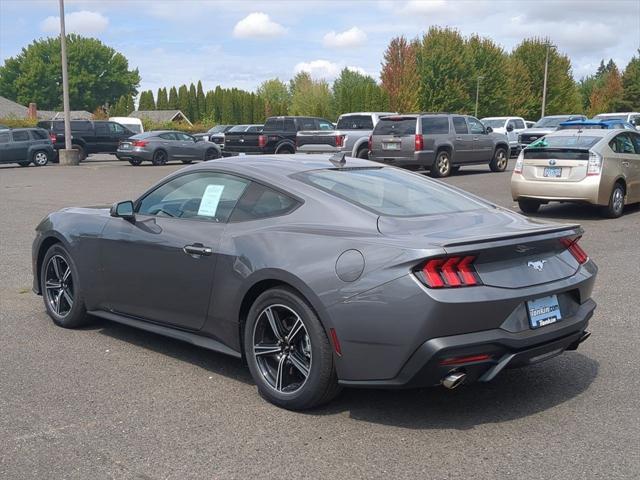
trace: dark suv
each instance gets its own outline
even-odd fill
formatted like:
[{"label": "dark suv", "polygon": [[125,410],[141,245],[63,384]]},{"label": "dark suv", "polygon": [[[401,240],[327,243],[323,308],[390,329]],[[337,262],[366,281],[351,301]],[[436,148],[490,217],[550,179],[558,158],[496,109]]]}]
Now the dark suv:
[{"label": "dark suv", "polygon": [[[78,150],[81,162],[90,154],[95,153],[115,153],[121,141],[127,139],[136,134],[127,128],[115,122],[108,121],[71,120],[72,148]],[[65,144],[64,129],[64,122],[61,120],[38,121],[38,126],[46,130],[55,136],[54,148],[57,150],[64,149]]]},{"label": "dark suv", "polygon": [[414,170],[429,170],[433,177],[445,177],[456,171],[463,165],[482,164],[489,164],[492,171],[500,172],[506,169],[510,151],[508,140],[505,135],[492,133],[492,129],[483,125],[479,120],[471,116],[452,114],[439,114],[424,113],[382,117],[375,127],[369,141],[369,159]]},{"label": "dark suv", "polygon": [[52,140],[47,131],[39,128],[20,128],[16,129],[0,130],[0,163],[17,163],[21,166],[27,166],[32,163],[36,166],[44,166],[54,157],[55,153],[52,144]]}]

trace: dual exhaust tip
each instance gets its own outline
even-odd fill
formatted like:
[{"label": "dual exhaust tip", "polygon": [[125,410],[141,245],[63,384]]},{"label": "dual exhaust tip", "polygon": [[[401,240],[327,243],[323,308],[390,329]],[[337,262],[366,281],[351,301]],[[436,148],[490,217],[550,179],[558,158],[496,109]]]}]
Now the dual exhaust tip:
[{"label": "dual exhaust tip", "polygon": [[444,387],[448,389],[454,389],[461,385],[465,380],[467,375],[462,372],[451,372],[443,378],[441,382]]}]

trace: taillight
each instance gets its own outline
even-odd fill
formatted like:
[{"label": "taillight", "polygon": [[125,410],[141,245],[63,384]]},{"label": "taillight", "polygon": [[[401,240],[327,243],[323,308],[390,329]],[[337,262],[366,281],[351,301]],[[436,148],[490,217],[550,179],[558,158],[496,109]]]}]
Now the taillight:
[{"label": "taillight", "polygon": [[602,156],[594,152],[590,151],[589,154],[588,164],[587,171],[587,175],[590,176],[600,175],[602,168]]},{"label": "taillight", "polygon": [[569,238],[562,238],[560,241],[581,265],[585,263],[589,260],[588,254],[578,245],[578,243],[581,237],[578,237],[573,239]]},{"label": "taillight", "polygon": [[424,139],[422,134],[416,134],[415,137],[415,151],[422,151],[424,146]]},{"label": "taillight", "polygon": [[516,161],[514,168],[514,173],[521,174],[523,170],[524,156],[524,149],[522,149],[519,154]]},{"label": "taillight", "polygon": [[372,135],[370,135],[368,139],[368,150],[371,151],[372,151]]},{"label": "taillight", "polygon": [[472,256],[456,256],[452,257],[440,258],[428,260],[421,268],[418,275],[429,288],[440,288],[461,287],[479,285],[480,281],[473,265],[476,257]]},{"label": "taillight", "polygon": [[57,137],[55,133],[49,133],[49,137],[52,142],[55,143],[56,143],[57,139]]},{"label": "taillight", "polygon": [[335,146],[338,147],[343,147],[344,143],[344,140],[345,136],[343,135],[336,135],[335,138]]},{"label": "taillight", "polygon": [[492,355],[486,354],[479,354],[477,355],[472,355],[460,357],[453,357],[444,359],[440,361],[440,365],[446,366],[451,365],[458,365],[477,362],[484,362],[492,359]]},{"label": "taillight", "polygon": [[265,147],[267,143],[267,137],[264,135],[259,135],[258,140],[258,146],[261,148]]},{"label": "taillight", "polygon": [[144,147],[150,142],[142,140],[137,140],[132,142],[132,146],[135,147]]}]

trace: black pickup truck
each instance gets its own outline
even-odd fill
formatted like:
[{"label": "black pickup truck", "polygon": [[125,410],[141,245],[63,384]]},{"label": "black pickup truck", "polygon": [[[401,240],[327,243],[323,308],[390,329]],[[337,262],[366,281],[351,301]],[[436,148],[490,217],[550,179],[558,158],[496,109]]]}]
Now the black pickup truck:
[{"label": "black pickup truck", "polygon": [[[96,153],[115,153],[121,141],[135,135],[135,133],[123,126],[115,122],[108,121],[71,120],[72,148],[79,151],[80,161],[84,160],[89,154]],[[60,120],[48,120],[38,122],[38,127],[45,129],[50,133],[52,138],[55,134],[54,149],[65,149],[64,121]]]},{"label": "black pickup truck", "polygon": [[243,132],[239,135],[229,135],[229,132],[225,134],[225,152],[252,154],[274,154],[295,153],[296,148],[295,144],[297,132],[303,130],[333,129],[333,125],[328,120],[315,117],[289,116],[280,116],[276,117],[270,117],[266,120],[262,132]]}]

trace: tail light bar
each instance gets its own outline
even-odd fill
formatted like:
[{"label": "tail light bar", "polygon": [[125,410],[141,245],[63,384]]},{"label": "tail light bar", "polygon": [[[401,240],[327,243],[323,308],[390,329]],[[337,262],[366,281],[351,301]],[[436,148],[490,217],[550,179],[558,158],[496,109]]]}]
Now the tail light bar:
[{"label": "tail light bar", "polygon": [[368,151],[372,151],[372,135],[370,135],[368,139]]},{"label": "tail light bar", "polygon": [[582,237],[577,237],[572,239],[567,237],[560,240],[563,246],[567,247],[566,248],[580,264],[586,263],[589,259],[588,254],[577,244]]},{"label": "tail light bar", "polygon": [[514,167],[514,173],[518,174],[522,174],[523,169],[524,157],[524,149],[522,149],[519,154],[517,158],[516,163]]},{"label": "tail light bar", "polygon": [[422,151],[424,147],[424,139],[422,134],[416,134],[415,137],[415,151]]},{"label": "tail light bar", "polygon": [[335,138],[335,146],[338,147],[342,147],[344,146],[344,142],[345,136],[343,135],[336,135]]},{"label": "tail light bar", "polygon": [[57,139],[57,135],[54,133],[49,133],[49,137],[52,142],[52,143],[56,143]]},{"label": "tail light bar", "polygon": [[427,260],[418,272],[418,276],[429,288],[445,288],[475,286],[481,284],[480,280],[473,264],[476,259],[476,256],[454,256]]},{"label": "tail light bar", "polygon": [[135,147],[144,147],[150,142],[142,140],[137,140],[132,142],[132,146]]},{"label": "tail light bar", "polygon": [[267,137],[264,135],[259,135],[258,140],[258,146],[261,148],[265,147],[267,143]]}]

